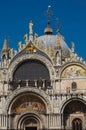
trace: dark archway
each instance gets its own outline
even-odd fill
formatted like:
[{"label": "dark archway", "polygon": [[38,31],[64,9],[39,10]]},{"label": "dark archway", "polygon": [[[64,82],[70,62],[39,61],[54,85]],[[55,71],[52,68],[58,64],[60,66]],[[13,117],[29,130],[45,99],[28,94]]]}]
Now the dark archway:
[{"label": "dark archway", "polygon": [[48,86],[50,86],[50,76],[49,71],[45,64],[42,62],[38,60],[32,59],[28,59],[30,60],[26,60],[19,64],[13,74],[13,82],[12,80],[13,89],[17,88],[19,83],[21,87],[24,86],[26,86],[26,81],[28,85],[29,86],[34,86],[32,87],[38,86],[43,87],[43,82],[45,82],[45,88]]},{"label": "dark archway", "polygon": [[82,120],[78,118],[75,118],[72,122],[72,130],[82,130]]},{"label": "dark archway", "polygon": [[24,61],[18,66],[13,75],[13,79],[16,80],[28,80],[26,79],[33,80],[37,80],[41,78],[42,79],[50,80],[48,79],[50,79],[49,72],[47,68],[41,61],[35,60],[27,60],[25,61]]},{"label": "dark archway", "polygon": [[17,123],[17,130],[38,130],[42,128],[42,123],[41,118],[37,115],[33,113],[25,113],[27,114],[24,113],[20,118],[18,122]]},{"label": "dark archway", "polygon": [[[78,100],[75,100],[75,99],[71,101],[65,106],[63,113],[63,125],[65,130],[68,128],[69,129],[71,129],[71,126],[73,126],[72,121],[72,116],[75,116],[76,118],[77,119],[79,118],[78,114],[79,115],[83,116],[82,115],[84,116],[86,113],[86,105],[82,102]],[[79,129],[73,129],[75,130],[79,130]],[[70,122],[70,126],[69,123],[68,122]],[[80,130],[83,130],[81,128]],[[83,127],[82,124],[81,126]],[[76,121],[77,121],[77,120],[76,120]]]}]

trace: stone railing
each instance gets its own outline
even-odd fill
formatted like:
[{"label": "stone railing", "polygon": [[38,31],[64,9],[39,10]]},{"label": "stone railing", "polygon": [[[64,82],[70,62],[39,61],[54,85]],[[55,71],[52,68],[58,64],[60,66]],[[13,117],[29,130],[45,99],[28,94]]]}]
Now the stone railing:
[{"label": "stone railing", "polygon": [[43,80],[17,80],[9,81],[8,86],[9,84],[9,90],[13,90],[17,88],[26,87],[34,87],[46,90],[47,89],[51,89],[52,88],[51,85],[51,81],[50,80],[46,80],[42,79]]}]

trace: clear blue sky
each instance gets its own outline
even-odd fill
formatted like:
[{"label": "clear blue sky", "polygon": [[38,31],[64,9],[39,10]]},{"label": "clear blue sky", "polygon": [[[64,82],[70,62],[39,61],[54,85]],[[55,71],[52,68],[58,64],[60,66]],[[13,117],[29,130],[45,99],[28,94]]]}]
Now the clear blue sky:
[{"label": "clear blue sky", "polygon": [[17,45],[18,41],[22,41],[23,43],[23,35],[26,33],[28,33],[28,22],[32,19],[34,26],[33,28],[34,32],[38,33],[39,35],[43,35],[44,28],[47,26],[46,10],[47,10],[48,5],[51,5],[53,14],[51,20],[51,25],[54,31],[54,34],[56,34],[56,28],[57,30],[56,22],[56,18],[59,18],[61,25],[61,34],[64,36],[67,43],[70,48],[71,46],[71,41],[74,41],[75,45],[75,52],[81,57],[85,60],[86,60],[86,0],[0,0],[0,50],[1,50],[4,38],[5,37],[9,39],[10,39],[10,46],[16,48],[17,48]]}]

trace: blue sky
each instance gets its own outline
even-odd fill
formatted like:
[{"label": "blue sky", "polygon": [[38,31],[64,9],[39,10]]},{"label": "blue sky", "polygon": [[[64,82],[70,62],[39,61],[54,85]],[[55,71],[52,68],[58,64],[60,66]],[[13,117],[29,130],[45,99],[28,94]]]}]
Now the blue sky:
[{"label": "blue sky", "polygon": [[3,41],[5,37],[10,40],[10,46],[16,48],[17,48],[17,45],[18,41],[22,41],[23,43],[24,39],[23,38],[24,34],[29,32],[28,28],[28,24],[30,20],[32,20],[34,25],[33,27],[34,33],[38,33],[39,35],[39,36],[44,34],[44,29],[47,25],[46,11],[49,4],[50,5],[51,5],[52,14],[51,21],[51,25],[54,31],[54,34],[56,34],[57,27],[56,22],[56,18],[59,18],[61,25],[61,34],[65,37],[65,41],[66,41],[69,47],[71,47],[71,41],[74,41],[75,45],[75,52],[81,57],[85,60],[86,60],[86,0],[0,0],[0,50],[1,50],[3,43]]}]

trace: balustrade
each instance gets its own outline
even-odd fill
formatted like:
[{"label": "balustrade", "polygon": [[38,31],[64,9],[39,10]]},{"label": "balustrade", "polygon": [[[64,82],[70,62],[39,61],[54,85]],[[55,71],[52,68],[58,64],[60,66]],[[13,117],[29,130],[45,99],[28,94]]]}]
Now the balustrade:
[{"label": "balustrade", "polygon": [[8,85],[9,83],[9,88],[10,90],[13,89],[24,87],[33,87],[40,88],[46,90],[47,89],[51,89],[52,88],[51,85],[51,81],[50,80],[46,80],[43,79],[39,80],[17,80],[9,81]]}]

